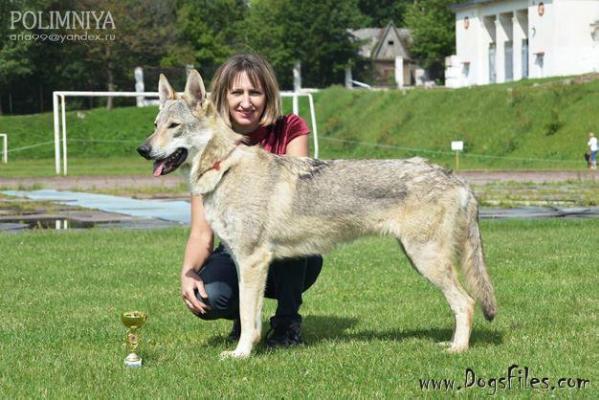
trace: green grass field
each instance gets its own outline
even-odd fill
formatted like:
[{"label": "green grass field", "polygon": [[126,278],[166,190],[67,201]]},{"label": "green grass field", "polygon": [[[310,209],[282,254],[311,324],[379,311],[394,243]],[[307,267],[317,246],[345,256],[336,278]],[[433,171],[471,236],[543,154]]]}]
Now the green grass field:
[{"label": "green grass field", "polygon": [[[553,390],[524,388],[496,389],[499,397],[529,398],[550,395],[559,398],[595,398],[599,397],[599,348],[597,248],[597,224],[595,220],[483,221],[482,226],[488,265],[497,293],[499,312],[494,323],[487,323],[477,308],[470,351],[461,355],[446,355],[435,342],[450,339],[454,323],[443,296],[413,271],[393,240],[372,238],[345,245],[325,257],[325,267],[315,286],[306,293],[303,306],[305,347],[268,353],[261,345],[252,359],[219,361],[219,352],[232,346],[224,341],[230,325],[227,321],[205,322],[188,313],[180,300],[178,274],[187,234],[185,228],[145,231],[35,232],[0,236],[2,278],[0,285],[0,398],[290,398],[294,399],[351,398],[445,398],[452,394],[481,399],[494,391],[492,387],[463,389],[454,391],[420,389],[420,379],[454,379],[456,386],[464,386],[465,372],[469,367],[488,384],[490,379],[504,377],[512,364],[529,368],[529,378],[548,378],[552,387],[561,378],[581,378],[589,381],[583,389],[562,388]],[[119,322],[119,313],[133,308],[149,312],[149,321],[142,331],[141,354],[146,364],[140,370],[128,370],[123,367],[125,329]],[[264,320],[274,311],[273,301],[267,301]]]},{"label": "green grass field", "polygon": [[[103,158],[99,157],[77,158],[68,158],[68,176],[106,176],[151,175],[152,171],[152,163],[139,156],[122,157],[117,157]],[[8,178],[33,177],[52,177],[56,176],[54,159],[18,159],[5,164],[0,164],[0,176]]]}]

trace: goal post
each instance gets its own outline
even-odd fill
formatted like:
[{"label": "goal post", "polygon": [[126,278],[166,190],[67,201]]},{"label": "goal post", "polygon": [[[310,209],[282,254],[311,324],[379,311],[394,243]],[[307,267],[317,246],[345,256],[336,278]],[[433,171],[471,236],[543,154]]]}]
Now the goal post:
[{"label": "goal post", "polygon": [[2,138],[2,163],[6,164],[8,159],[8,135],[5,133],[0,133],[0,138]]},{"label": "goal post", "polygon": [[309,102],[310,116],[312,131],[311,131],[313,139],[313,157],[318,159],[319,153],[319,148],[318,135],[314,102],[312,94],[313,90],[315,92],[318,90],[312,89],[306,89],[298,92],[290,91],[284,91],[280,92],[281,97],[290,97],[293,99],[292,106],[293,107],[292,112],[293,114],[300,115],[299,110],[299,106],[298,97],[307,97]]},{"label": "goal post", "polygon": [[[159,98],[158,92],[112,92],[90,91],[53,91],[53,98],[54,135],[55,149],[55,166],[56,174],[60,176],[61,170],[61,159],[62,161],[62,173],[65,177],[68,171],[67,154],[67,137],[66,114],[66,97],[140,97]],[[62,140],[62,150],[60,145]]]},{"label": "goal post", "polygon": [[[54,133],[55,155],[55,170],[57,175],[61,174],[66,176],[68,172],[67,151],[66,97],[130,97],[159,98],[158,92],[114,92],[92,91],[53,91],[53,111]],[[299,97],[308,97],[313,138],[314,158],[318,158],[318,138],[315,109],[312,93],[304,91],[299,92],[281,92],[281,97],[291,97],[295,99]],[[293,113],[300,115],[299,111],[295,105],[298,103],[294,101],[294,106]]]}]

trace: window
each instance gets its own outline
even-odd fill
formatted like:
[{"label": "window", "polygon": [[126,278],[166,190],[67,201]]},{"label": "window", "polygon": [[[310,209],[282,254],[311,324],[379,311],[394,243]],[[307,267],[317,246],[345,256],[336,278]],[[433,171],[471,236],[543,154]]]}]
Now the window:
[{"label": "window", "polygon": [[468,78],[470,71],[470,62],[467,61],[463,63],[463,74],[465,78]]},{"label": "window", "polygon": [[544,15],[545,11],[545,6],[543,2],[540,2],[538,5],[538,14],[541,18]]}]

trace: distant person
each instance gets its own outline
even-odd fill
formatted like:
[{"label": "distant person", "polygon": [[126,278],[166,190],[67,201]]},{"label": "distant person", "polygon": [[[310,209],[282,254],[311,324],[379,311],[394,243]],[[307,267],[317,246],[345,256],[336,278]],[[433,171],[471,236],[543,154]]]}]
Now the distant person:
[{"label": "distant person", "polygon": [[598,144],[597,139],[594,134],[593,132],[589,133],[589,140],[587,144],[589,149],[590,154],[589,163],[589,169],[596,170],[597,166],[596,164],[596,160],[598,148]]}]

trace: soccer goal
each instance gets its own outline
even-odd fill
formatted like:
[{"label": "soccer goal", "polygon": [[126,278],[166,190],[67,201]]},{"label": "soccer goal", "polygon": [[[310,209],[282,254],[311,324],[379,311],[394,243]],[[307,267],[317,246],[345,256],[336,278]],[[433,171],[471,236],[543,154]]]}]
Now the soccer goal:
[{"label": "soccer goal", "polygon": [[[61,174],[65,176],[68,174],[68,157],[66,113],[66,101],[67,97],[136,97],[140,99],[151,98],[159,98],[158,92],[113,92],[91,91],[54,91],[53,96],[54,140],[55,150],[55,170],[57,175]],[[294,99],[293,104],[293,113],[299,115],[298,97],[307,97],[309,102],[310,117],[313,137],[313,157],[318,158],[319,151],[316,118],[312,93],[302,91],[300,92],[281,92],[281,97],[290,97]]]},{"label": "soccer goal", "polygon": [[5,165],[7,163],[8,157],[8,141],[7,137],[8,137],[6,133],[0,133],[0,137],[2,138],[3,147],[2,148],[2,161]]}]

